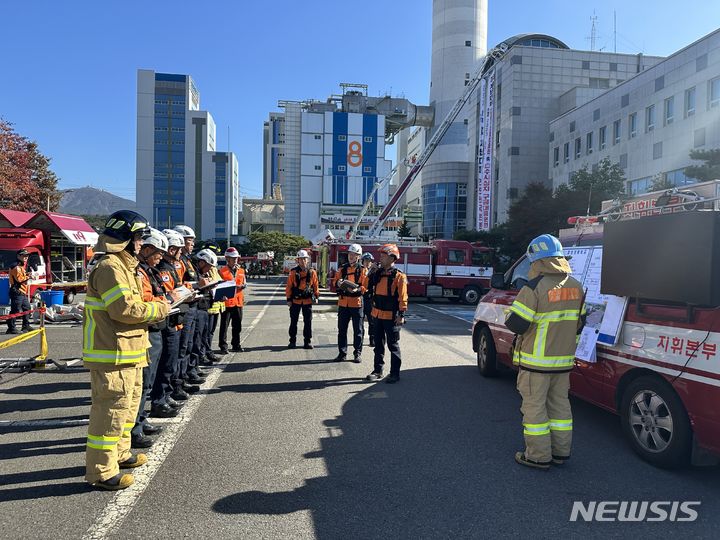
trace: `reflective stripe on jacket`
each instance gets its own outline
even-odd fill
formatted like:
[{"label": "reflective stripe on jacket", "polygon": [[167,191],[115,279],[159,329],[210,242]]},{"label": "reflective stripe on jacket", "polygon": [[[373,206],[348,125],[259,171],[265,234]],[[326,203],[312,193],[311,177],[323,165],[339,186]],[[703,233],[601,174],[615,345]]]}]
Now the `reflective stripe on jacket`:
[{"label": "reflective stripe on jacket", "polygon": [[577,343],[577,335],[585,313],[582,286],[577,280],[566,274],[553,273],[539,275],[523,287],[509,309],[506,319],[506,325],[512,331],[518,334],[513,353],[513,363],[529,370],[543,372],[558,372],[569,371],[573,368]]},{"label": "reflective stripe on jacket", "polygon": [[142,284],[137,272],[138,261],[128,252],[122,251],[118,253],[109,253],[102,258],[89,276],[83,323],[83,359],[87,367],[96,366],[111,366],[133,364],[145,365],[149,343],[147,331],[148,324],[158,322],[167,316],[169,305],[163,302],[144,302],[142,296]]},{"label": "reflective stripe on jacket", "polygon": [[[221,267],[219,271],[222,278],[227,281],[235,281],[237,288],[246,284],[244,269],[237,264],[233,270],[226,266]],[[242,289],[237,289],[234,297],[227,300],[224,303],[226,307],[243,307],[244,303],[244,293]]]}]

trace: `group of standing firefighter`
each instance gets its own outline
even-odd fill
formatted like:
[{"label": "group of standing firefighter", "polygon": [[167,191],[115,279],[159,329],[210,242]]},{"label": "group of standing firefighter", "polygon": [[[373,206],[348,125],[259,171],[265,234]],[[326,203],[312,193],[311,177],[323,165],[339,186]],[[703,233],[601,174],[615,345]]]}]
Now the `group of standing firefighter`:
[{"label": "group of standing firefighter", "polygon": [[[339,268],[334,279],[334,285],[338,298],[338,353],[335,362],[347,361],[348,345],[347,331],[351,321],[353,330],[353,362],[360,364],[364,337],[363,318],[368,320],[370,345],[374,347],[374,362],[372,371],[365,379],[369,381],[382,380],[386,344],[391,356],[390,372],[385,381],[392,384],[398,382],[401,364],[401,356],[399,343],[401,326],[405,323],[405,314],[408,306],[407,277],[394,266],[400,256],[398,247],[394,244],[386,244],[380,248],[379,266],[375,266],[373,254],[363,253],[360,244],[352,244],[348,249],[348,262]],[[286,298],[290,311],[289,348],[295,348],[300,312],[303,316],[303,336],[305,349],[312,349],[312,303],[318,301],[319,291],[317,272],[309,266],[310,257],[306,250],[299,250],[296,260],[298,265],[290,271],[286,285]]]},{"label": "group of standing firefighter", "polygon": [[[239,253],[232,247],[225,254],[228,264],[218,272],[217,254],[211,249],[203,249],[193,256],[195,234],[191,228],[183,225],[161,231],[149,227],[145,218],[133,211],[119,211],[110,216],[96,246],[96,251],[105,253],[89,276],[83,326],[83,361],[90,371],[92,401],[88,431],[86,459],[86,480],[93,485],[110,490],[124,489],[134,482],[133,475],[120,472],[148,463],[145,453],[131,454],[131,447],[148,448],[155,442],[149,436],[160,432],[162,427],[149,424],[148,417],[175,417],[191,394],[199,391],[207,376],[206,367],[221,359],[212,352],[211,343],[219,318],[221,353],[227,353],[226,332],[232,324],[232,352],[239,352],[245,278],[243,269],[238,266]],[[236,282],[235,293],[232,297],[214,298],[213,285],[224,280]],[[149,415],[145,408],[148,400],[150,404]]]},{"label": "group of standing firefighter", "polygon": [[[132,454],[131,447],[147,448],[155,442],[148,436],[159,433],[162,427],[149,424],[148,417],[174,417],[208,375],[204,368],[221,359],[210,348],[214,332],[220,320],[219,352],[228,354],[227,332],[231,325],[230,351],[243,352],[240,338],[246,281],[237,250],[231,247],[224,253],[228,264],[218,269],[218,255],[211,249],[203,249],[193,256],[195,234],[191,228],[183,225],[161,231],[149,227],[145,218],[133,211],[119,211],[110,216],[94,250],[105,253],[89,276],[83,326],[83,361],[90,372],[92,401],[87,438],[86,481],[108,490],[124,489],[134,482],[133,475],[120,472],[148,463],[145,453]],[[563,464],[571,456],[572,416],[568,398],[569,374],[574,364],[576,341],[585,319],[583,286],[574,279],[558,239],[544,234],[531,242],[526,253],[531,264],[527,282],[507,312],[506,327],[516,334],[512,357],[519,369],[517,387],[522,397],[523,431],[527,448],[514,456],[518,464],[541,469]],[[356,243],[348,248],[348,261],[339,268],[333,281],[338,298],[338,353],[335,362],[348,360],[347,330],[352,322],[353,362],[360,364],[364,338],[363,318],[368,319],[370,343],[374,352],[373,368],[366,381],[383,380],[385,349],[390,351],[390,371],[384,382],[397,383],[400,378],[401,357],[399,339],[408,306],[407,277],[394,265],[401,255],[396,244],[384,244],[379,250],[379,264]],[[289,348],[295,349],[300,313],[303,317],[303,348],[312,349],[312,305],[319,300],[319,281],[306,250],[300,250],[286,283],[286,298],[290,313]],[[234,283],[234,296],[217,298],[214,286],[223,281]],[[19,253],[19,268],[13,275],[18,289],[25,285],[23,253]],[[150,400],[149,416],[144,408]]]}]

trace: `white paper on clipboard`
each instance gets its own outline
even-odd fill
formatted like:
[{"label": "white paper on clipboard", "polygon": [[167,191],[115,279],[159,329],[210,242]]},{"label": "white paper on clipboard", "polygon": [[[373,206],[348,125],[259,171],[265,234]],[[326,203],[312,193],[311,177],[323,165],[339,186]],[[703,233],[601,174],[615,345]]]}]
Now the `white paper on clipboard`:
[{"label": "white paper on clipboard", "polygon": [[598,342],[609,345],[616,345],[619,340],[620,333],[624,319],[628,304],[628,298],[609,295],[607,301],[603,318],[599,329]]},{"label": "white paper on clipboard", "polygon": [[595,363],[597,359],[596,354],[596,345],[598,338],[598,334],[595,328],[585,326],[582,330],[576,350],[575,355],[577,359],[590,363]]}]

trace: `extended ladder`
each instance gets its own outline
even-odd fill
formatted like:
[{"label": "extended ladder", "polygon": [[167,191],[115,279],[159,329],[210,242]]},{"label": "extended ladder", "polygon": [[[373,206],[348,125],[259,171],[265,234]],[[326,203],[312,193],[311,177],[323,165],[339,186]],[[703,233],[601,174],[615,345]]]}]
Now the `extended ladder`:
[{"label": "extended ladder", "polygon": [[[509,48],[504,42],[487,52],[482,63],[468,83],[463,94],[446,116],[418,157],[415,163],[394,194],[371,225],[368,231],[368,237],[376,237],[382,229],[386,221],[417,175],[426,163],[479,84],[486,69],[491,63],[501,59]],[[398,169],[397,164],[386,177],[375,184],[358,216],[352,226],[348,234],[349,239],[355,238],[359,224],[366,213],[378,190],[388,185]]]}]

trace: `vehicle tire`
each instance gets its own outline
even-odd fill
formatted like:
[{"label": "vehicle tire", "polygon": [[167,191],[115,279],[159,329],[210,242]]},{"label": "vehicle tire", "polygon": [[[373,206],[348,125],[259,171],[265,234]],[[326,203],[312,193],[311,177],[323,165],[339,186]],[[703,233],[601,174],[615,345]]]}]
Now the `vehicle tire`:
[{"label": "vehicle tire", "polygon": [[683,205],[683,209],[686,211],[695,211],[698,207],[698,203],[689,203],[691,204],[687,204]]},{"label": "vehicle tire", "polygon": [[465,304],[472,305],[477,304],[481,297],[480,289],[475,286],[466,286],[463,290],[460,297],[462,302]]},{"label": "vehicle tire", "polygon": [[659,467],[671,468],[686,465],[689,461],[691,447],[692,431],[686,410],[680,398],[668,383],[658,377],[642,376],[634,381],[626,388],[621,400],[619,413],[623,430],[634,450],[645,460]]},{"label": "vehicle tire", "polygon": [[483,326],[479,332],[477,352],[477,366],[482,376],[487,377],[494,377],[497,373],[497,359],[496,350],[492,334],[487,326]]},{"label": "vehicle tire", "polygon": [[617,212],[608,214],[606,219],[610,222],[614,222],[618,221],[621,217],[621,212],[619,211]]},{"label": "vehicle tire", "polygon": [[75,298],[75,291],[73,290],[69,290],[65,292],[64,299],[64,304],[69,305],[70,305],[74,302]]}]

